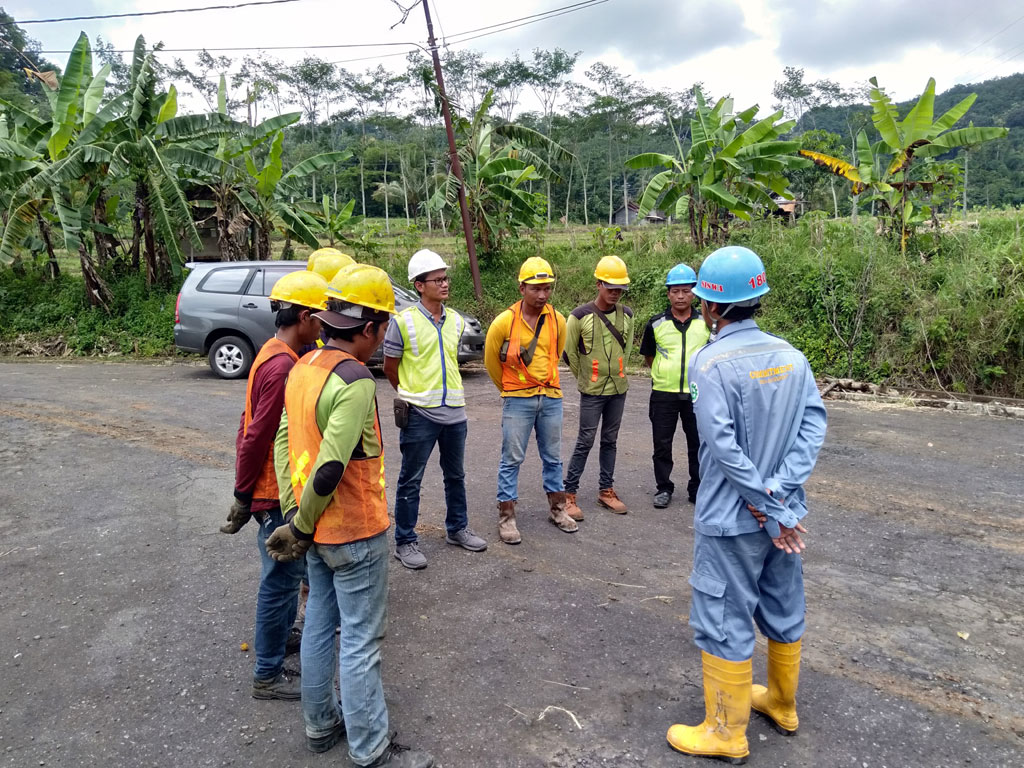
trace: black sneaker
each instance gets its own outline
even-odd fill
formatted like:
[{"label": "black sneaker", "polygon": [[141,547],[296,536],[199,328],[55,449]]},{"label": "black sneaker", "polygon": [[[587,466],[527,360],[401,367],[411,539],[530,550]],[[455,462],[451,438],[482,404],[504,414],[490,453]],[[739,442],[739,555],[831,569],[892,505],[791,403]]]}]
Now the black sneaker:
[{"label": "black sneaker", "polygon": [[409,747],[399,744],[393,741],[398,732],[392,732],[389,736],[389,743],[382,754],[365,768],[378,768],[383,765],[389,768],[432,768],[434,761],[433,757],[428,753],[421,751],[414,750]]},{"label": "black sneaker", "polygon": [[287,638],[285,647],[286,655],[292,655],[299,652],[301,647],[302,629],[297,627],[292,627]]},{"label": "black sneaker", "polygon": [[308,750],[314,753],[321,753],[326,752],[333,748],[337,743],[346,737],[346,729],[344,721],[340,720],[330,732],[324,735],[316,737],[306,736],[306,745]]},{"label": "black sneaker", "polygon": [[653,498],[653,506],[658,509],[663,509],[668,507],[672,497],[672,492],[663,490],[656,493]]}]

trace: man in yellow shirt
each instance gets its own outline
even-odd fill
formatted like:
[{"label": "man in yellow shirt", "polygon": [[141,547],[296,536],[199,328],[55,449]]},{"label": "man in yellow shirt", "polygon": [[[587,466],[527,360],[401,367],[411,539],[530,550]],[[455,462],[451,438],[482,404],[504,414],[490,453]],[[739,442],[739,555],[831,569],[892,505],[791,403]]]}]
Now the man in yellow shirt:
[{"label": "man in yellow shirt", "polygon": [[523,299],[500,314],[489,327],[486,339],[484,360],[489,375],[502,396],[502,451],[498,477],[499,536],[505,544],[518,544],[522,540],[516,524],[515,509],[518,493],[518,476],[531,432],[536,431],[538,447],[542,463],[543,484],[549,501],[549,519],[564,532],[575,532],[579,527],[566,513],[561,456],[562,396],[557,363],[564,349],[566,333],[566,319],[548,304],[554,286],[555,278],[550,264],[542,258],[532,257],[524,262],[519,273],[519,289]]}]

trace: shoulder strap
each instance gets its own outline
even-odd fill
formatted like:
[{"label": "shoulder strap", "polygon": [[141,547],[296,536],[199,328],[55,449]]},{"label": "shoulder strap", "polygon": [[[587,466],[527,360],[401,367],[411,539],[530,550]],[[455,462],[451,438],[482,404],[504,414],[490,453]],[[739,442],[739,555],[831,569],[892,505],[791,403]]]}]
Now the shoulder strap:
[{"label": "shoulder strap", "polygon": [[546,315],[543,311],[539,316],[533,338],[525,350],[521,350],[519,356],[525,366],[529,366],[533,359],[541,331],[544,325]]},{"label": "shoulder strap", "polygon": [[626,347],[625,341],[621,333],[606,317],[605,313],[595,308],[594,314],[601,319],[611,335],[619,345],[621,350],[625,351]]}]

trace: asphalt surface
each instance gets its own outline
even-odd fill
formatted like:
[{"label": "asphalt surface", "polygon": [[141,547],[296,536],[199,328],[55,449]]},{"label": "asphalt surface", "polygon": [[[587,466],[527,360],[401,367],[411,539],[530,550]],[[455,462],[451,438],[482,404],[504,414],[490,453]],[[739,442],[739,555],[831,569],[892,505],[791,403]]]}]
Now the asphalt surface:
[{"label": "asphalt surface", "polygon": [[[250,697],[252,624],[259,568],[253,524],[233,538],[217,533],[232,494],[234,441],[246,384],[215,379],[205,366],[0,361],[0,766],[323,766],[348,764],[343,745],[324,755],[306,753],[299,703],[256,701]],[[393,561],[384,672],[391,719],[401,741],[430,750],[445,768],[713,765],[671,752],[663,737],[672,722],[696,723],[702,716],[699,657],[687,625],[693,508],[678,496],[668,510],[653,510],[646,380],[634,381],[619,442],[617,489],[633,511],[620,517],[596,509],[596,455],[591,455],[581,495],[587,516],[578,534],[566,535],[547,522],[535,450],[521,472],[520,547],[498,542],[494,496],[500,440],[500,401],[484,373],[466,374],[470,420],[467,473],[472,525],[492,543],[481,555],[444,544],[442,483],[435,463],[425,477],[420,530],[429,568],[410,573]],[[755,715],[748,731],[752,766],[1021,766],[1024,756],[1024,421],[852,403],[830,403],[828,440],[808,489],[811,509],[805,567],[809,616],[799,696],[800,732],[786,740]],[[389,493],[398,474],[397,431],[384,417]],[[564,457],[572,453],[578,398],[567,397]],[[391,393],[379,379],[381,410],[389,414]],[[759,643],[754,679],[764,676],[764,646]],[[685,463],[680,434],[675,480]]]}]

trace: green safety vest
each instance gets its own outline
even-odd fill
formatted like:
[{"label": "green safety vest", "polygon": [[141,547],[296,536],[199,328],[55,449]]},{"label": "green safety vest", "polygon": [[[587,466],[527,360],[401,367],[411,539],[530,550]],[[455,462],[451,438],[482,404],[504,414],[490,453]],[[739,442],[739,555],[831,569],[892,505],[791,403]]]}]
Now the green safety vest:
[{"label": "green safety vest", "polygon": [[399,385],[397,391],[400,397],[411,404],[425,408],[433,408],[441,406],[465,407],[465,394],[458,363],[458,351],[466,320],[455,310],[446,310],[443,324],[439,327],[425,315],[418,304],[401,311],[396,318],[403,341],[403,351],[398,370]]},{"label": "green safety vest", "polygon": [[656,352],[652,364],[653,390],[666,392],[689,393],[689,380],[688,376],[690,359],[694,353],[708,342],[710,334],[708,328],[699,315],[693,315],[684,334],[679,331],[669,310],[653,322],[653,331],[656,347]]}]

